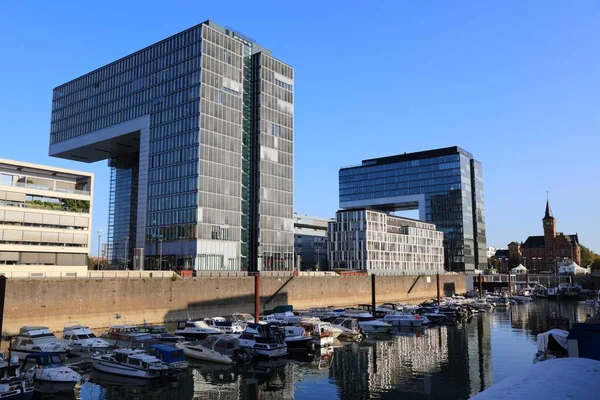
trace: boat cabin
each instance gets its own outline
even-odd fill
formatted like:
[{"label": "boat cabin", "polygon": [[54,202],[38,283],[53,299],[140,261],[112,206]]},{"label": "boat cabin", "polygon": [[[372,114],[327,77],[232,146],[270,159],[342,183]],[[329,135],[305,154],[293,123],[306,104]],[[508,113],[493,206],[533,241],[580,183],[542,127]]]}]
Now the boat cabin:
[{"label": "boat cabin", "polygon": [[185,360],[185,356],[183,350],[175,347],[163,344],[152,344],[147,349],[147,353],[168,364],[184,362]]},{"label": "boat cabin", "polygon": [[34,353],[26,356],[24,363],[23,370],[27,371],[34,367],[41,369],[55,368],[57,367],[64,366],[64,363],[60,355],[52,353]]}]

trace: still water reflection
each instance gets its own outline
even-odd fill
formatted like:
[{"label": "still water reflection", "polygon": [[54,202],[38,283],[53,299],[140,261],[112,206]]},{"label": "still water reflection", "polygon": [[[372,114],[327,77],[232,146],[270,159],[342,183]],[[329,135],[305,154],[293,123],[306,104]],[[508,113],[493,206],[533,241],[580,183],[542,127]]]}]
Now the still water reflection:
[{"label": "still water reflection", "polygon": [[85,400],[108,399],[344,399],[352,400],[367,399],[466,399],[497,382],[530,366],[536,349],[535,338],[537,334],[546,330],[546,316],[553,312],[577,321],[584,321],[587,314],[593,314],[594,310],[581,303],[560,303],[538,301],[534,303],[515,306],[510,311],[498,310],[477,315],[470,321],[454,326],[441,326],[418,331],[397,331],[393,336],[370,338],[359,343],[337,343],[336,347],[313,357],[291,358],[274,362],[254,364],[241,370],[228,367],[196,362],[191,363],[190,373],[184,377],[166,383],[141,386],[126,384],[111,376],[93,374],[73,397]]}]

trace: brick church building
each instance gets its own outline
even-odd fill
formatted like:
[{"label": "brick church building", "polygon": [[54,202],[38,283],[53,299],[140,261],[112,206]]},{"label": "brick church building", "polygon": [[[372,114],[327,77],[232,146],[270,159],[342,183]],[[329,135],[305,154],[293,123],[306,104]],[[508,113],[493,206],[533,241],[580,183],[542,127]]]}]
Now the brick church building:
[{"label": "brick church building", "polygon": [[558,265],[564,262],[569,262],[573,261],[580,265],[581,261],[581,253],[578,235],[573,233],[569,235],[556,231],[556,220],[553,215],[549,202],[547,201],[543,224],[544,236],[529,236],[524,243],[520,244],[520,262],[526,266],[532,273],[537,273],[543,271],[549,271],[554,272]]}]

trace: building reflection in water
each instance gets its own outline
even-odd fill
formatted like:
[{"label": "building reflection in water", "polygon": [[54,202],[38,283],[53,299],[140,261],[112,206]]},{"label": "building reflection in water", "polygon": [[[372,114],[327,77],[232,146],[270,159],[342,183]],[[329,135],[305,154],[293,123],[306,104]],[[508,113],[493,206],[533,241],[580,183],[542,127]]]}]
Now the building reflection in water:
[{"label": "building reflection in water", "polygon": [[236,368],[231,366],[204,364],[199,363],[193,365],[192,372],[194,399],[218,400],[257,399],[294,399],[294,372],[296,365],[285,360],[285,359],[263,362],[257,362],[241,368]]},{"label": "building reflection in water", "polygon": [[594,307],[586,305],[582,302],[572,301],[551,301],[539,299],[531,303],[526,303],[519,306],[510,308],[510,318],[511,326],[516,329],[521,329],[532,335],[534,339],[537,334],[545,332],[549,329],[547,322],[547,316],[565,317],[569,319],[571,326],[575,323],[580,322],[585,322],[588,315],[594,315],[596,311]]},{"label": "building reflection in water", "polygon": [[336,351],[330,373],[338,387],[340,399],[366,399],[375,397],[392,398],[400,396],[411,398],[431,398],[466,399],[492,384],[491,351],[491,341],[489,321],[475,317],[470,323],[465,323],[456,327],[436,327],[412,334],[394,336],[386,340],[366,341],[360,344],[348,345]]}]

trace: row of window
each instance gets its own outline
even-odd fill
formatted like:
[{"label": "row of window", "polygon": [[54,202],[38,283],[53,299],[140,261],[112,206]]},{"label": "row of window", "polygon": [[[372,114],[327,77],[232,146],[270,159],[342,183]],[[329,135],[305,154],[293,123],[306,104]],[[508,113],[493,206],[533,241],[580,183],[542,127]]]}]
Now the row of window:
[{"label": "row of window", "polygon": [[423,166],[448,164],[454,166],[451,168],[460,168],[460,155],[452,155],[416,160],[405,161],[382,164],[371,164],[376,162],[375,160],[369,161],[363,161],[363,166],[343,169],[340,170],[340,176],[347,176],[382,171],[402,169],[416,167],[423,167]]},{"label": "row of window", "polygon": [[55,99],[64,96],[108,78],[119,74],[130,69],[134,69],[147,62],[180,50],[191,44],[201,40],[201,31],[199,26],[196,26],[164,40],[99,69],[82,77],[60,86],[55,89],[54,93]]}]

